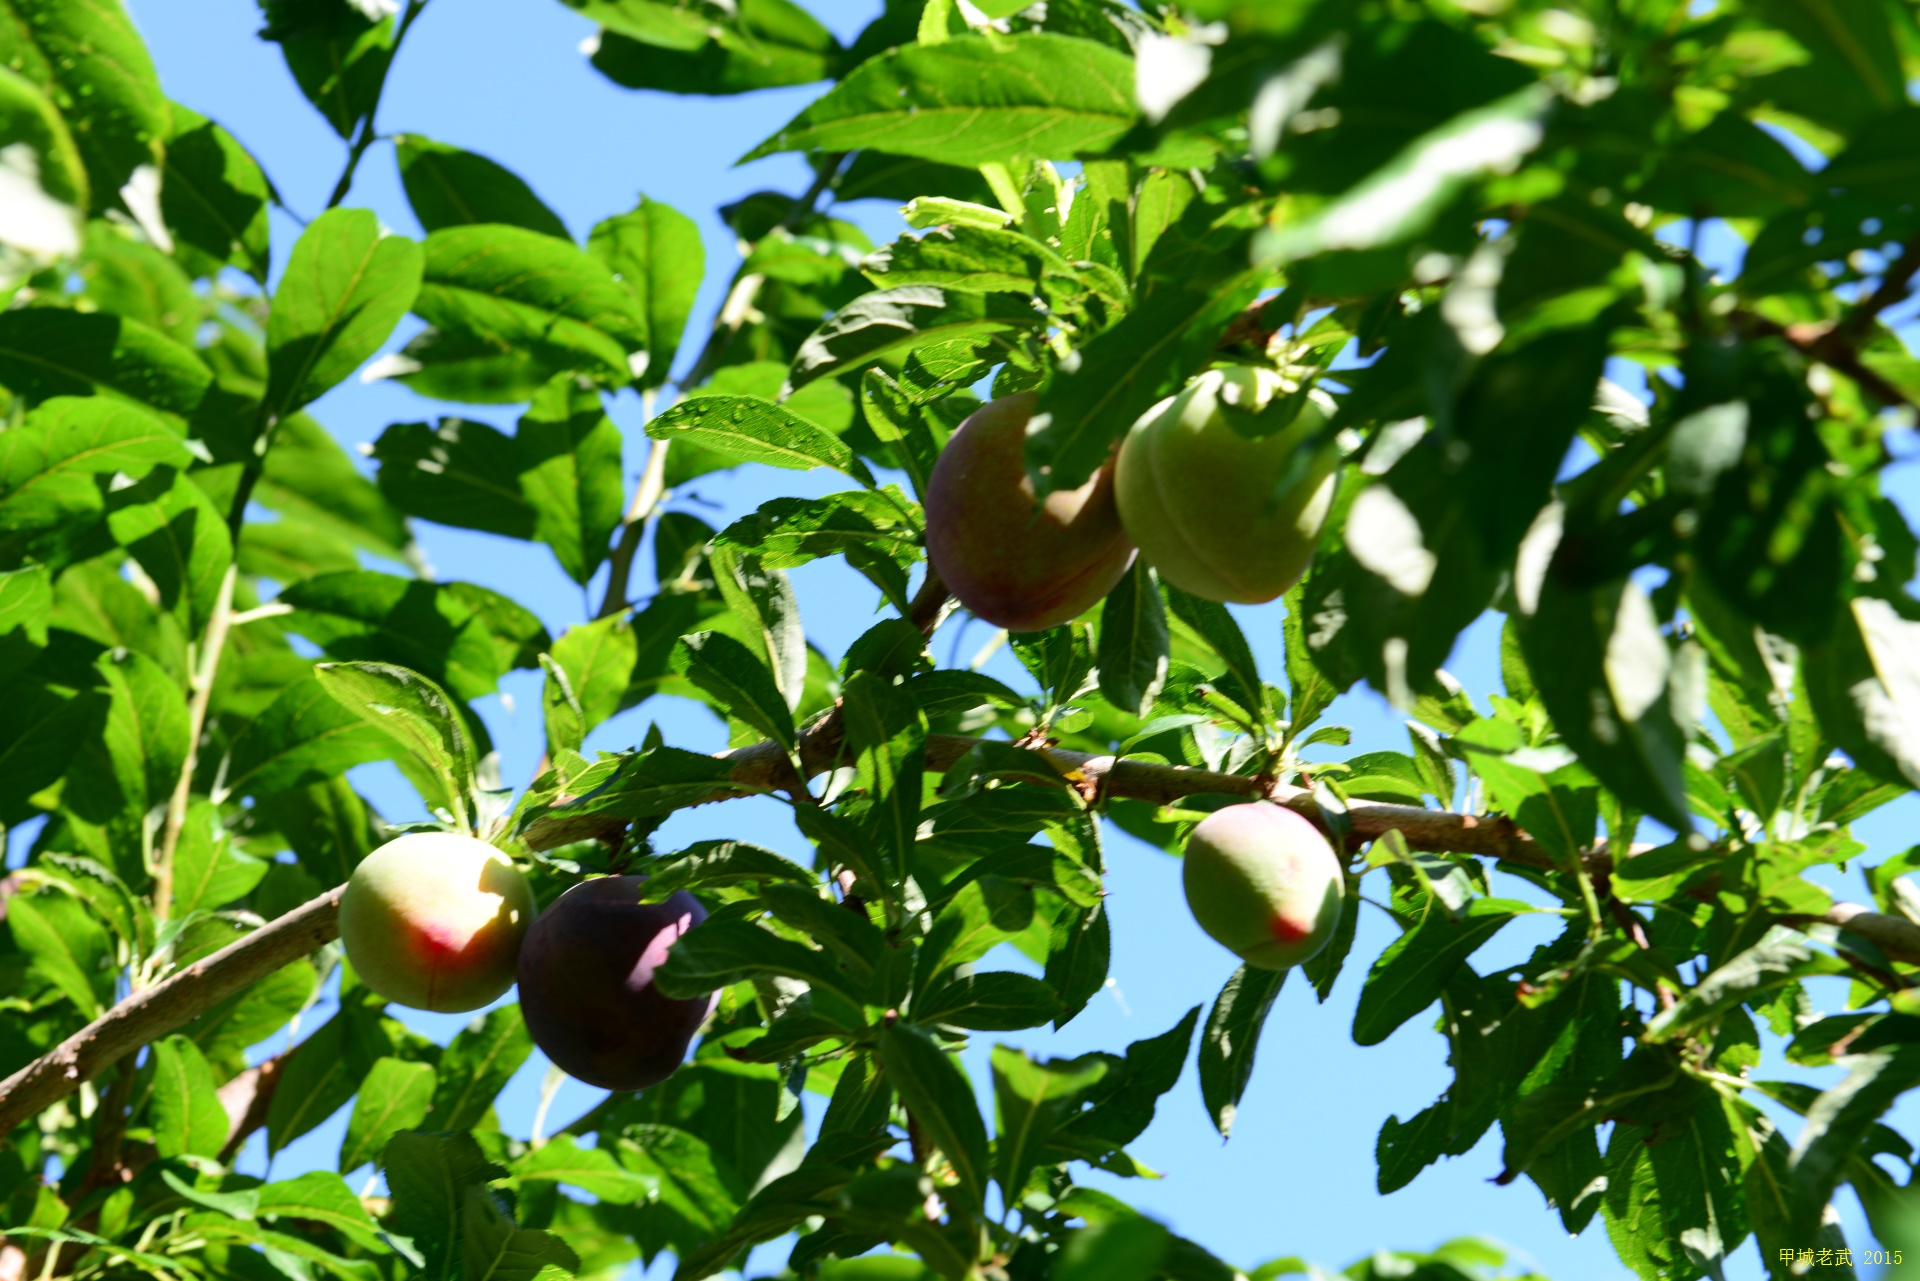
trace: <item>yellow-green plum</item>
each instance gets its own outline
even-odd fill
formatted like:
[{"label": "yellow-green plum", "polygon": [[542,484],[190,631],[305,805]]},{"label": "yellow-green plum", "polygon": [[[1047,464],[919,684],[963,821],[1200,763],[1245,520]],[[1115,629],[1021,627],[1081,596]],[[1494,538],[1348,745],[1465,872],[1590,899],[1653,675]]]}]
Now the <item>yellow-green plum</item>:
[{"label": "yellow-green plum", "polygon": [[1221,602],[1257,604],[1279,597],[1303,576],[1332,501],[1337,450],[1316,440],[1333,402],[1321,392],[1313,392],[1287,427],[1257,440],[1241,435],[1227,420],[1227,412],[1262,413],[1292,388],[1277,372],[1262,368],[1239,366],[1208,371],[1142,417],[1128,433],[1118,455],[1115,485],[1118,510],[1129,537],[1164,580],[1194,595]]},{"label": "yellow-green plum", "polygon": [[464,1012],[486,1006],[513,986],[520,946],[538,908],[526,879],[498,849],[476,838],[449,832],[418,832],[401,836],[371,852],[354,871],[340,900],[339,927],[346,955],[360,979],[377,994],[402,1005],[437,1012]]},{"label": "yellow-green plum", "polygon": [[967,418],[948,441],[931,474],[926,495],[927,542],[930,560],[943,583],[963,605],[983,620],[1011,631],[1039,631],[1072,620],[1105,596],[1130,566],[1134,551],[1122,527],[1114,501],[1111,465],[1103,466],[1085,485],[1038,499],[1025,467],[1024,446],[1036,397],[1022,394],[996,399]]},{"label": "yellow-green plum", "polygon": [[1183,885],[1193,917],[1207,934],[1255,968],[1278,970],[1305,962],[1324,947],[1338,927],[1346,889],[1341,864],[1325,837],[1305,818],[1276,804],[1259,802],[1225,807],[1201,820],[1187,840],[1183,863]]}]

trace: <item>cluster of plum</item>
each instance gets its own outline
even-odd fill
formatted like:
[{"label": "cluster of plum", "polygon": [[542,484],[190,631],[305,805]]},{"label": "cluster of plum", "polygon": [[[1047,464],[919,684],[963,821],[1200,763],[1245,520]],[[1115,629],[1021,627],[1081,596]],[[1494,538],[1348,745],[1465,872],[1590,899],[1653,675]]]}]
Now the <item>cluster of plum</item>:
[{"label": "cluster of plum", "polygon": [[[976,616],[1012,631],[1038,631],[1076,618],[1104,597],[1128,570],[1137,551],[1169,583],[1193,595],[1224,603],[1258,604],[1278,598],[1302,577],[1331,504],[1338,453],[1323,437],[1331,401],[1317,390],[1302,394],[1273,369],[1233,365],[1209,371],[1139,419],[1110,460],[1083,486],[1038,498],[1026,468],[1025,443],[1036,401],[1030,393],[1003,397],[975,412],[957,429],[936,462],[926,496],[928,555],[946,587]],[[1236,429],[1230,418],[1252,421],[1293,411],[1281,429],[1254,439]]]},{"label": "cluster of plum", "polygon": [[[1031,395],[1006,396],[978,410],[957,429],[934,468],[927,496],[928,550],[943,583],[977,616],[1010,630],[1038,630],[1074,619],[1106,595],[1141,553],[1170,584],[1220,602],[1259,603],[1280,596],[1302,576],[1331,503],[1336,452],[1322,440],[1328,404],[1318,392],[1301,397],[1273,370],[1231,366],[1204,374],[1136,423],[1113,458],[1085,486],[1038,499],[1026,471],[1024,444],[1035,401]],[[697,899],[682,890],[655,904],[642,903],[639,876],[607,876],[580,882],[540,913],[527,881],[503,853],[480,840],[448,831],[403,834],[375,851],[356,868],[341,899],[340,932],[348,958],[362,983],[392,1002],[441,1013],[479,1009],[518,983],[520,1008],[534,1041],[555,1065],[582,1082],[613,1090],[645,1089],[675,1071],[712,1007],[712,998],[668,998],[653,981],[674,942],[706,917]],[[1335,933],[1345,897],[1344,873],[1332,848],[1311,822],[1276,804],[1250,803],[1218,809],[1199,823],[1186,843],[1182,880],[1192,913],[1205,932],[1254,967],[1282,970],[1314,956]],[[1285,427],[1257,439],[1237,431],[1228,418],[1293,409]]]},{"label": "cluster of plum", "polygon": [[518,983],[520,1010],[534,1041],[556,1066],[585,1083],[612,1090],[638,1090],[662,1081],[678,1067],[711,1007],[712,998],[670,999],[655,986],[654,975],[674,941],[706,918],[702,905],[683,890],[658,903],[642,903],[639,876],[605,876],[575,884],[539,913],[530,885],[504,854],[485,842],[449,831],[405,834],[373,851],[355,870],[340,901],[340,932],[346,954],[361,982],[391,1002],[434,1012],[462,1012],[482,1008]]}]

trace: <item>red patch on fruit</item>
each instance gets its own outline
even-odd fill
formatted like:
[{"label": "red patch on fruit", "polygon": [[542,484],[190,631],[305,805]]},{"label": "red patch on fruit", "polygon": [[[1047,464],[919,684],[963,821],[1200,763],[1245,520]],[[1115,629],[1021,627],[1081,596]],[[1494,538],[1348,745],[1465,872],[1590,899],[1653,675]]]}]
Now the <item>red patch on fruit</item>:
[{"label": "red patch on fruit", "polygon": [[1282,914],[1275,914],[1270,921],[1270,932],[1277,941],[1287,944],[1297,943],[1310,935],[1311,929],[1299,926]]}]

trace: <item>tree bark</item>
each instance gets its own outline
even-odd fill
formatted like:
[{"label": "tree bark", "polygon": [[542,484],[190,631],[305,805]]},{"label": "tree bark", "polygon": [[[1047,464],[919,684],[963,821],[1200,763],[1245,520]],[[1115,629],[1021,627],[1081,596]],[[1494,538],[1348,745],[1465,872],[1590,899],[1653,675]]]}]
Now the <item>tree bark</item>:
[{"label": "tree bark", "polygon": [[0,1082],[0,1137],[79,1087],[125,1055],[178,1028],[232,994],[289,963],[311,954],[338,935],[337,919],[341,887],[336,887],[220,950],[197,961],[159,983],[133,995],[35,1061]]}]

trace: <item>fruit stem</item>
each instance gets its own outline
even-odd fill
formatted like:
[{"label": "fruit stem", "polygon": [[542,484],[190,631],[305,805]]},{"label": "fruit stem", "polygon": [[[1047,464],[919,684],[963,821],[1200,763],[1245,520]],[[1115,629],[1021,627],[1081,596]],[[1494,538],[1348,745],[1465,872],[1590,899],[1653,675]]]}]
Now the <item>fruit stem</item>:
[{"label": "fruit stem", "polygon": [[189,674],[189,730],[186,753],[166,813],[161,839],[154,861],[153,913],[157,921],[167,921],[172,907],[174,858],[189,808],[193,780],[218,665],[233,620],[232,601],[237,579],[237,565],[231,563],[223,576],[193,671]]}]

